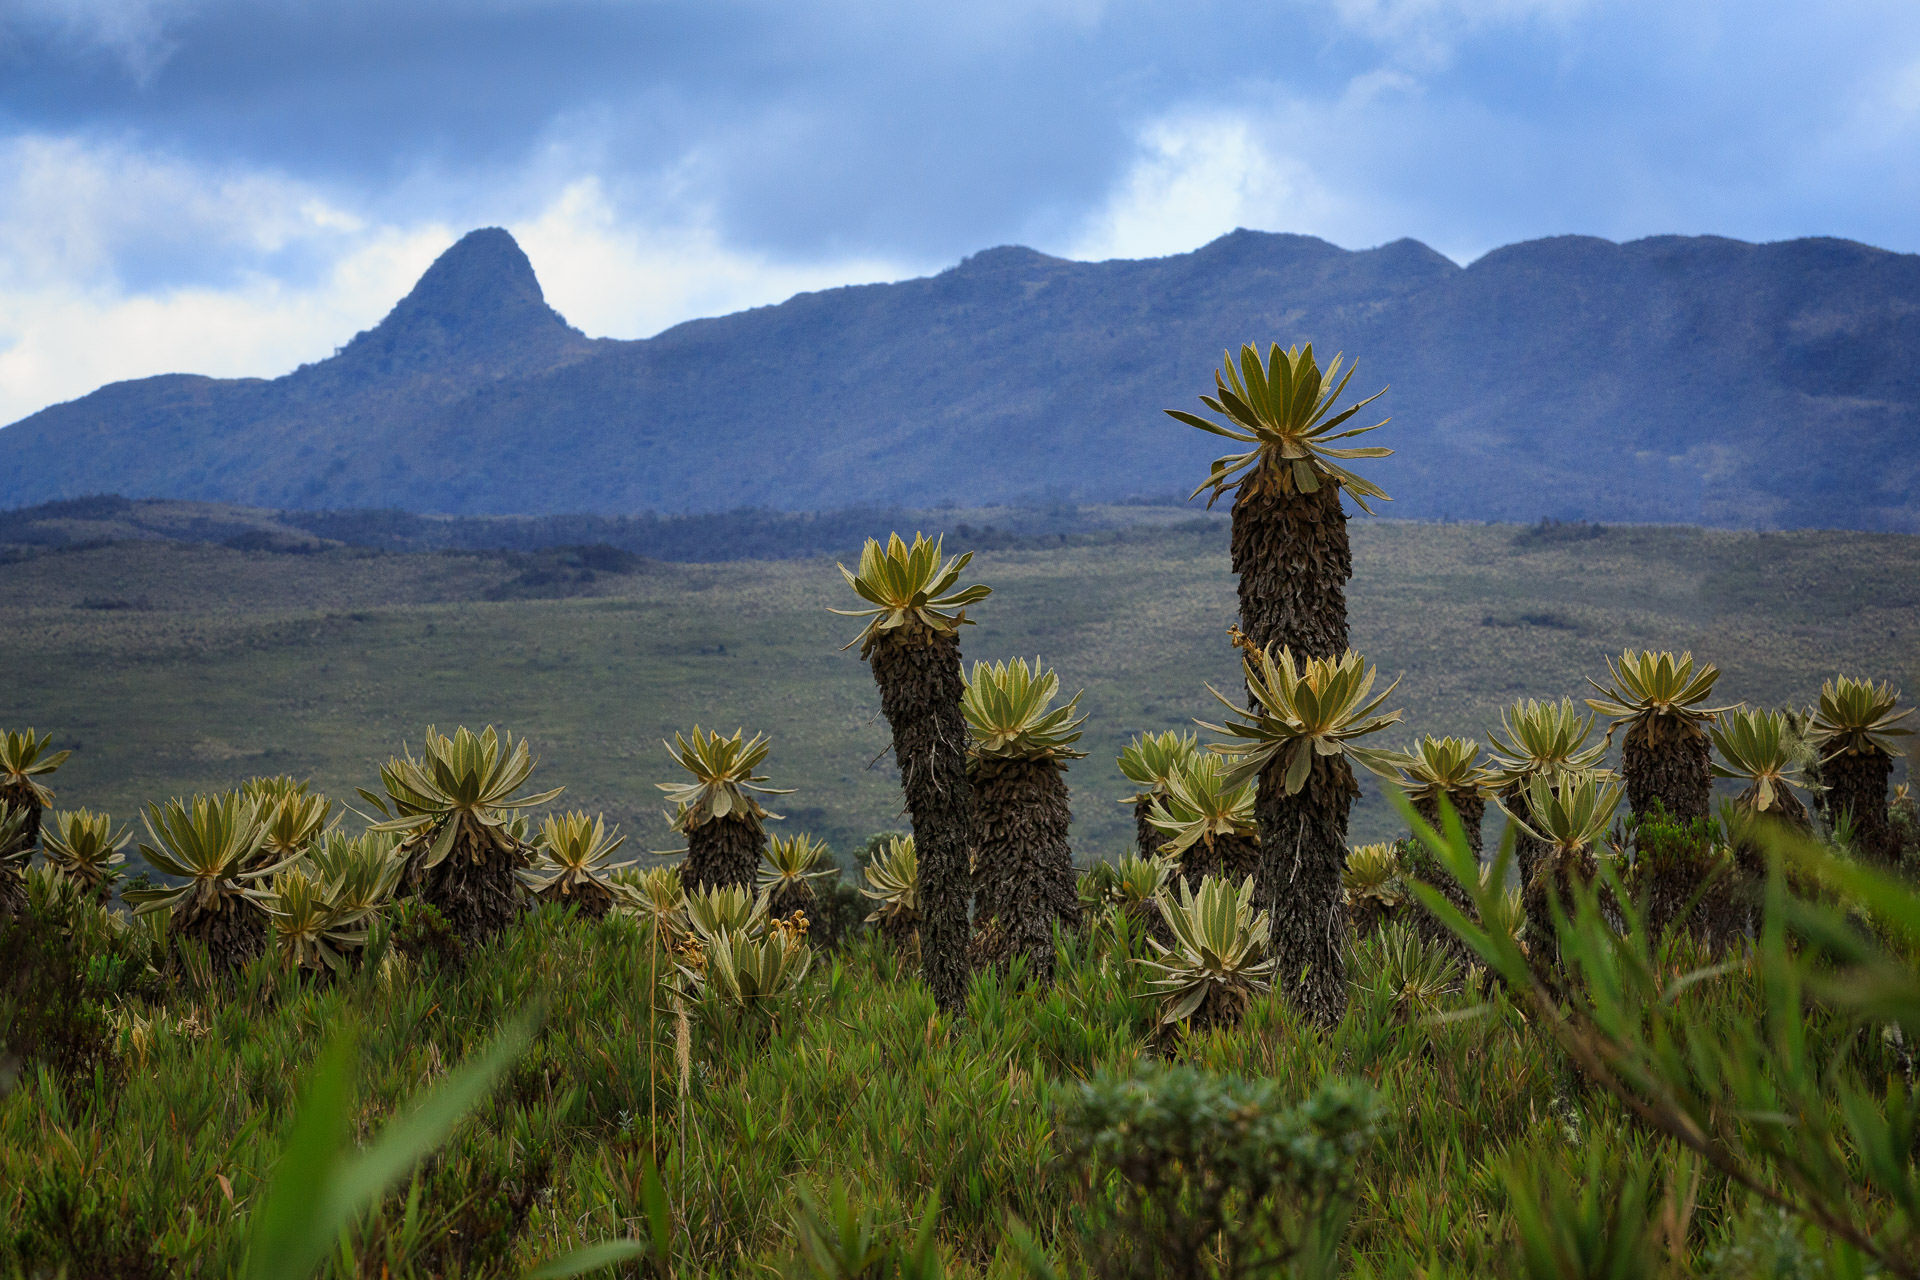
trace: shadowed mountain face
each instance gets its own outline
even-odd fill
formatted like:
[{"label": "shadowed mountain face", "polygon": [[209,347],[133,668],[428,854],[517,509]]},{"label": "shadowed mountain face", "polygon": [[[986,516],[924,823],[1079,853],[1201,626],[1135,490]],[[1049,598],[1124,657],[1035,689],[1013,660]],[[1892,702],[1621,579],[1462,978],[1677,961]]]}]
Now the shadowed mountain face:
[{"label": "shadowed mountain face", "polygon": [[1374,407],[1394,420],[1369,438],[1399,452],[1366,468],[1396,500],[1384,514],[1524,521],[1544,516],[1759,527],[1822,526],[1920,531],[1920,259],[1836,240],[1760,244],[1668,236],[1624,244],[1571,236],[1508,246],[1463,269],[1412,240],[1352,253],[1312,238],[1238,231],[1189,254],[1153,260],[1077,264],[1015,247],[985,251],[932,278],[832,290],[626,342],[586,339],[546,306],[528,260],[504,230],[474,231],[449,250],[384,321],[328,359],[272,381],[169,376],[113,385],[0,430],[0,505],[107,492],[292,508],[387,507],[442,513],[691,512],[762,506],[784,509],[1185,496],[1227,443],[1173,423],[1161,409],[1196,406],[1224,349],[1248,340],[1301,342],[1359,359],[1353,392],[1392,388]]}]

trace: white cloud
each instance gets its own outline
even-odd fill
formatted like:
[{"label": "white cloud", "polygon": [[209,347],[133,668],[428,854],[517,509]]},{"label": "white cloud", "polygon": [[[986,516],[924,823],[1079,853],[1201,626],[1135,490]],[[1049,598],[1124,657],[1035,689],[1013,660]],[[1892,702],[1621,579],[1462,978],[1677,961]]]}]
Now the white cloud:
[{"label": "white cloud", "polygon": [[910,266],[875,258],[849,258],[791,264],[728,245],[714,228],[709,211],[694,203],[673,220],[640,225],[621,219],[597,177],[586,176],[569,183],[553,202],[529,219],[508,226],[531,259],[550,304],[588,334],[626,338],[648,336],[681,321],[782,301],[796,293],[854,283],[896,279],[915,273]]},{"label": "white cloud", "polygon": [[870,257],[789,263],[727,244],[706,210],[668,176],[647,220],[624,219],[594,175],[577,177],[554,188],[546,168],[499,197],[505,208],[476,208],[457,224],[440,218],[387,222],[284,175],[208,168],[112,144],[30,136],[0,143],[0,426],[113,381],[173,372],[272,377],[319,358],[378,321],[461,232],[494,222],[514,230],[556,310],[594,336],[640,337],[686,319],[780,301],[794,292],[912,274],[911,267]]},{"label": "white cloud", "polygon": [[1084,222],[1067,249],[1068,256],[1086,259],[1150,257],[1188,251],[1237,227],[1323,233],[1338,224],[1342,205],[1303,161],[1269,145],[1254,122],[1241,113],[1223,112],[1182,113],[1153,122],[1140,132],[1138,155],[1100,209]]}]

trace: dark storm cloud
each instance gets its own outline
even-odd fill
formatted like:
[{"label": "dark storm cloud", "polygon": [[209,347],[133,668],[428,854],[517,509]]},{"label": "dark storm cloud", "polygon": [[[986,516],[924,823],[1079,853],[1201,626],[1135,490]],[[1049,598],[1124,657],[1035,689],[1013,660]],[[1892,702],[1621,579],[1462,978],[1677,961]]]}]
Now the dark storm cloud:
[{"label": "dark storm cloud", "polygon": [[[473,0],[7,0],[0,26],[0,132],[108,138],[143,150],[290,175],[376,219],[461,218],[532,175],[595,173],[614,203],[638,218],[659,202],[697,200],[728,239],[788,259],[853,252],[935,262],[1008,238],[1064,244],[1128,170],[1143,126],[1178,108],[1241,112],[1269,149],[1301,164],[1353,214],[1350,228],[1311,228],[1349,243],[1410,233],[1457,254],[1564,229],[1613,235],[1718,230],[1757,238],[1822,231],[1920,248],[1904,197],[1915,194],[1912,163],[1888,163],[1920,135],[1920,11],[1902,2],[1658,4],[1632,0],[1337,0],[1333,3],[1134,3],[1069,0],[948,5]],[[1287,230],[1288,209],[1274,208],[1268,226]]]}]

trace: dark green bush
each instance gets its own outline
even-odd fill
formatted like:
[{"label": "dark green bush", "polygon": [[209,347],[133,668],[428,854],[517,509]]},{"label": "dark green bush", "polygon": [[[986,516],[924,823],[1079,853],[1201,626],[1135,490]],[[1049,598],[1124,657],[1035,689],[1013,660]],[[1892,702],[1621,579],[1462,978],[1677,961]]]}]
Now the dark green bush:
[{"label": "dark green bush", "polygon": [[1273,1274],[1305,1254],[1310,1264],[1331,1265],[1352,1199],[1358,1160],[1373,1143],[1383,1115],[1374,1091],[1364,1084],[1324,1080],[1302,1101],[1292,1100],[1276,1081],[1243,1079],[1176,1065],[1099,1077],[1069,1096],[1061,1124],[1068,1159],[1093,1185],[1110,1187],[1111,1199],[1094,1205],[1087,1221],[1094,1272],[1103,1277],[1235,1277]]}]

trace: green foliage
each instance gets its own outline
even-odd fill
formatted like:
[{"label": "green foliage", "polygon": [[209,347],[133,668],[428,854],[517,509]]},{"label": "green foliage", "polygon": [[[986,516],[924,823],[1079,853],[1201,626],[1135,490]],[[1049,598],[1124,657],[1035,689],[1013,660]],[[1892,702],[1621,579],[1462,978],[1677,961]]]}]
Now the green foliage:
[{"label": "green foliage", "polygon": [[1404,790],[1415,801],[1483,789],[1491,780],[1491,772],[1479,764],[1481,745],[1473,739],[1424,735],[1412,750],[1400,759]]},{"label": "green foliage", "polygon": [[892,838],[863,868],[865,883],[860,892],[876,904],[866,920],[897,929],[916,929],[919,918],[919,893],[917,854],[914,838],[910,835]]},{"label": "green foliage", "polygon": [[15,799],[44,807],[52,803],[55,794],[41,781],[62,766],[71,757],[71,750],[48,751],[52,738],[50,733],[36,735],[32,727],[22,731],[8,730],[0,733],[0,790],[14,793]]},{"label": "green foliage", "polygon": [[[1438,892],[1421,884],[1414,892],[1478,954],[1594,1087],[1616,1096],[1639,1126],[1691,1150],[1722,1179],[1820,1229],[1857,1268],[1862,1259],[1900,1276],[1920,1275],[1920,1107],[1906,1070],[1889,1070],[1887,1044],[1901,1046],[1920,1022],[1920,971],[1911,958],[1920,944],[1920,893],[1895,878],[1840,859],[1777,828],[1761,833],[1769,848],[1769,871],[1758,946],[1734,962],[1690,968],[1665,946],[1650,940],[1633,905],[1622,902],[1625,930],[1608,927],[1600,900],[1619,886],[1603,866],[1600,884],[1574,887],[1571,911],[1553,906],[1558,949],[1569,983],[1555,984],[1532,966],[1511,932],[1472,923]],[[1488,895],[1464,842],[1415,827],[1488,918]],[[1789,894],[1785,866],[1791,860],[1838,905],[1801,900]],[[1848,907],[1866,913],[1874,928],[1862,931],[1848,915]]]},{"label": "green foliage", "polygon": [[768,894],[811,887],[814,882],[837,875],[837,869],[829,861],[830,852],[825,844],[804,833],[770,838],[759,873],[758,884],[761,891]]},{"label": "green foliage", "polygon": [[1275,961],[1265,955],[1270,933],[1269,913],[1253,909],[1253,880],[1249,876],[1238,885],[1210,875],[1202,880],[1198,892],[1181,880],[1177,900],[1162,893],[1158,905],[1174,940],[1169,944],[1153,943],[1158,958],[1140,962],[1153,974],[1149,988],[1160,1000],[1158,1023],[1163,1027],[1194,1020],[1200,1026],[1237,1022],[1253,998],[1272,989]]},{"label": "green foliage", "polygon": [[1824,682],[1809,733],[1823,760],[1842,753],[1876,752],[1896,757],[1899,749],[1893,739],[1912,735],[1913,730],[1898,723],[1913,713],[1911,708],[1897,710],[1900,693],[1888,684],[1842,676]]},{"label": "green foliage", "polygon": [[613,863],[612,858],[627,839],[616,828],[609,830],[602,815],[591,815],[576,810],[562,815],[547,815],[533,844],[537,859],[536,866],[520,870],[520,878],[535,894],[571,894],[590,884],[609,892],[608,877],[633,863]]},{"label": "green foliage", "polygon": [[1588,680],[1602,697],[1585,699],[1589,708],[1612,718],[1607,737],[1622,725],[1643,727],[1651,744],[1690,737],[1697,742],[1716,715],[1732,708],[1699,706],[1710,694],[1720,675],[1719,669],[1708,662],[1696,664],[1693,654],[1628,650],[1618,660],[1608,659],[1609,684]]},{"label": "green foliage", "polygon": [[[53,812],[42,827],[43,852],[48,866],[98,896],[106,895],[121,875],[116,869],[127,861],[122,851],[131,839],[131,832],[124,828],[115,831],[111,815],[81,809]],[[0,849],[9,846],[4,832],[0,832]]]},{"label": "green foliage", "polygon": [[1243,1277],[1277,1274],[1297,1262],[1303,1274],[1331,1275],[1355,1189],[1357,1162],[1372,1144],[1385,1115],[1374,1091],[1363,1084],[1328,1080],[1298,1101],[1275,1082],[1214,1074],[1183,1066],[1098,1076],[1069,1095],[1061,1120],[1067,1162],[1091,1180],[1114,1176],[1113,1200],[1090,1218],[1091,1274],[1102,1277]]},{"label": "green foliage", "polygon": [[689,737],[676,733],[673,742],[665,745],[672,759],[692,776],[692,781],[655,784],[673,804],[672,827],[681,833],[714,820],[732,817],[754,821],[781,817],[762,808],[755,795],[791,794],[791,790],[760,787],[767,777],[753,773],[770,752],[771,743],[763,733],[744,739],[744,729],[737,729],[731,737],[724,737],[716,731],[704,731],[696,723]]},{"label": "green foliage", "polygon": [[1357,365],[1341,373],[1342,356],[1336,355],[1323,374],[1310,345],[1283,350],[1271,343],[1264,365],[1256,344],[1243,344],[1237,362],[1230,351],[1216,375],[1216,394],[1200,398],[1208,409],[1226,420],[1225,425],[1183,410],[1167,410],[1168,415],[1191,427],[1255,447],[1214,461],[1208,479],[1192,495],[1212,489],[1209,505],[1230,488],[1271,489],[1281,493],[1318,491],[1324,481],[1344,489],[1362,510],[1373,513],[1367,499],[1389,500],[1383,490],[1339,465],[1340,461],[1391,456],[1391,450],[1375,446],[1341,446],[1335,442],[1363,435],[1386,423],[1334,432],[1385,390],[1335,413],[1334,409]]},{"label": "green foliage", "polygon": [[1191,731],[1168,730],[1163,732],[1146,731],[1136,735],[1122,748],[1117,760],[1117,766],[1122,776],[1137,789],[1134,793],[1121,799],[1124,804],[1155,800],[1165,793],[1172,777],[1178,769],[1193,762],[1200,754],[1196,735]]},{"label": "green foliage", "polygon": [[1225,725],[1202,725],[1234,740],[1208,748],[1233,760],[1224,780],[1229,787],[1250,783],[1272,760],[1282,761],[1287,794],[1296,793],[1306,784],[1314,758],[1343,755],[1375,772],[1390,776],[1400,758],[1388,751],[1360,746],[1358,740],[1400,720],[1401,712],[1375,714],[1398,685],[1398,680],[1377,695],[1372,694],[1378,671],[1351,649],[1336,660],[1309,658],[1297,664],[1290,650],[1283,647],[1278,656],[1258,649],[1244,655],[1245,677],[1255,705],[1250,712],[1209,686],[1209,691],[1235,716]]},{"label": "green foliage", "polygon": [[42,1068],[63,1077],[87,1076],[112,1064],[114,1038],[113,1015],[115,1005],[132,997],[157,994],[159,953],[150,931],[126,926],[124,918],[106,911],[64,878],[35,871],[27,877],[27,908],[15,918],[0,918],[0,1098],[23,1073]]},{"label": "green foliage", "polygon": [[1606,780],[1590,770],[1553,775],[1535,774],[1527,779],[1522,792],[1526,807],[1519,813],[1502,801],[1501,806],[1516,823],[1556,849],[1570,853],[1588,849],[1610,828],[1622,797],[1621,785]]},{"label": "green foliage", "polygon": [[975,662],[962,697],[961,709],[973,737],[972,751],[979,756],[1024,759],[1059,759],[1084,758],[1087,753],[1072,749],[1071,744],[1079,740],[1085,716],[1075,717],[1079,696],[1078,692],[1061,707],[1050,706],[1059,689],[1058,675],[1051,669],[1043,669],[1037,658],[1031,668],[1023,658],[1003,662]]},{"label": "green foliage", "polygon": [[1756,813],[1777,812],[1781,796],[1791,796],[1793,788],[1804,786],[1787,717],[1783,712],[1737,708],[1727,711],[1709,731],[1713,744],[1722,758],[1712,764],[1713,777],[1735,779],[1748,784],[1741,803]]},{"label": "green foliage", "polygon": [[1555,703],[1523,698],[1502,711],[1500,728],[1489,731],[1496,771],[1494,784],[1503,788],[1541,774],[1550,780],[1563,773],[1590,770],[1606,755],[1607,742],[1586,745],[1596,718],[1591,711],[1583,716],[1571,698]]},{"label": "green foliage", "polygon": [[563,792],[564,786],[533,795],[515,796],[529,778],[536,764],[526,740],[497,732],[490,724],[478,735],[461,725],[452,737],[440,734],[432,725],[427,727],[419,760],[404,752],[380,768],[387,799],[362,789],[361,796],[389,817],[369,829],[402,833],[405,844],[423,849],[416,865],[427,869],[445,860],[464,839],[476,847],[518,847],[512,824],[523,810],[549,802]]},{"label": "green foliage", "polygon": [[857,573],[838,566],[848,585],[872,607],[856,610],[829,610],[843,616],[872,619],[847,647],[860,644],[862,658],[884,637],[895,643],[922,643],[934,634],[950,633],[969,622],[964,609],[990,595],[992,589],[979,584],[955,590],[955,585],[974,555],[971,551],[942,562],[942,537],[930,539],[917,532],[911,547],[893,532],[885,545],[870,537],[864,545]]},{"label": "green foliage", "polygon": [[1175,764],[1160,795],[1149,809],[1148,822],[1168,838],[1161,852],[1177,856],[1199,843],[1211,847],[1215,838],[1258,835],[1252,782],[1229,783],[1230,766],[1217,754],[1196,754],[1193,758]]},{"label": "green foliage", "polygon": [[224,901],[259,903],[265,895],[259,881],[278,869],[279,864],[260,866],[254,861],[267,836],[256,804],[234,791],[216,797],[200,796],[147,806],[143,816],[153,844],[142,842],[138,848],[148,863],[166,874],[185,879],[183,884],[127,892],[126,897],[140,913],[191,906],[211,910]]}]

